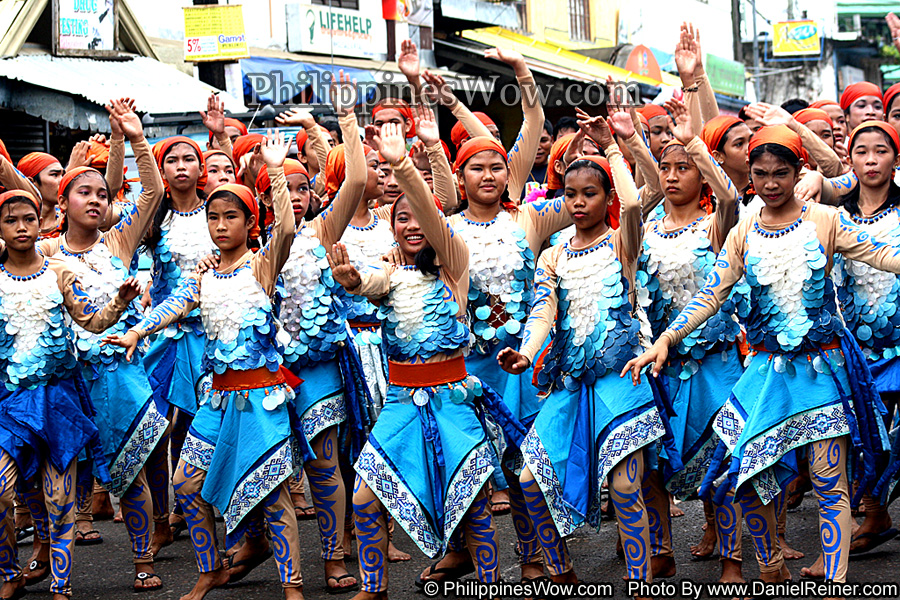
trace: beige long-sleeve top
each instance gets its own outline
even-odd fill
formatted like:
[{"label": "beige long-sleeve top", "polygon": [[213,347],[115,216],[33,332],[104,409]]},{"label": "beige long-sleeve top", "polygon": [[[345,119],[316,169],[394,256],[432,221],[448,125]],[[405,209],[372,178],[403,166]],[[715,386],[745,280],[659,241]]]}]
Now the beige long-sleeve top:
[{"label": "beige long-sleeve top", "polygon": [[8,190],[24,190],[34,195],[36,199],[40,200],[41,196],[37,188],[31,181],[15,168],[15,166],[3,156],[0,154],[0,184]]},{"label": "beige long-sleeve top", "polygon": [[[634,285],[638,259],[642,250],[643,232],[643,222],[638,192],[621,152],[615,144],[605,150],[611,166],[615,189],[620,201],[620,224],[618,229],[608,231],[583,249],[592,247],[609,237],[617,258],[622,265],[623,274],[629,283],[629,300],[633,305],[636,293]],[[535,302],[526,324],[523,346],[519,351],[532,362],[541,348],[555,321],[558,306],[557,277],[555,269],[561,253],[565,251],[565,243],[553,246],[540,255],[535,277]],[[576,251],[584,248],[571,248]]]},{"label": "beige long-sleeve top", "polygon": [[660,183],[658,165],[638,129],[636,129],[635,133],[624,141],[635,160],[638,173],[635,173],[635,184],[637,185],[638,179],[637,175],[641,175],[640,179],[643,183],[639,190],[639,194],[642,206],[642,214],[646,218],[665,197]]},{"label": "beige long-sleeve top", "polygon": [[[701,324],[717,312],[730,293],[732,288],[745,273],[744,258],[748,249],[748,234],[755,225],[769,231],[777,231],[791,224],[766,225],[760,221],[760,213],[756,212],[741,221],[730,232],[714,269],[711,273],[706,286],[698,292],[660,338],[666,340],[670,347],[676,345]],[[900,274],[900,249],[877,242],[851,221],[842,217],[840,212],[828,206],[807,202],[803,220],[814,224],[817,237],[827,259],[826,267],[826,278],[832,269],[834,253],[840,253],[847,258],[864,262],[878,269]]]},{"label": "beige long-sleeve top", "polygon": [[52,257],[47,259],[48,268],[52,270],[56,276],[59,289],[63,296],[65,308],[72,318],[74,322],[84,329],[93,333],[102,333],[115,324],[129,305],[117,295],[103,307],[99,307],[91,303],[88,294],[83,291],[76,274],[64,261]]},{"label": "beige long-sleeve top", "polygon": [[441,144],[438,143],[432,146],[426,146],[425,148],[432,171],[432,176],[434,195],[440,200],[444,213],[450,212],[458,206],[458,199],[456,186],[449,162],[444,152]]},{"label": "beige long-sleeve top", "polygon": [[[520,198],[532,168],[539,144],[545,118],[533,76],[529,75],[517,78],[522,97],[523,123],[518,135],[507,157],[510,173],[508,187],[509,197],[516,199]],[[461,102],[457,102],[451,110],[455,117],[463,124],[470,136],[492,136],[483,123]]]},{"label": "beige long-sleeve top", "polygon": [[[329,146],[319,126],[317,124],[310,128],[304,128],[308,138],[307,143],[309,148],[311,148],[317,161],[318,171],[315,173],[310,172],[311,176],[315,177],[314,191],[319,197],[324,197],[326,193],[326,179],[324,175],[324,171],[327,160],[327,155],[329,151]],[[347,141],[348,138],[344,135],[343,140]],[[343,135],[343,125],[341,125]]]},{"label": "beige long-sleeve top", "polygon": [[837,177],[843,173],[843,165],[840,159],[834,151],[820,138],[803,124],[797,123],[795,131],[800,136],[803,146],[815,160],[818,166],[818,170],[826,177]]}]

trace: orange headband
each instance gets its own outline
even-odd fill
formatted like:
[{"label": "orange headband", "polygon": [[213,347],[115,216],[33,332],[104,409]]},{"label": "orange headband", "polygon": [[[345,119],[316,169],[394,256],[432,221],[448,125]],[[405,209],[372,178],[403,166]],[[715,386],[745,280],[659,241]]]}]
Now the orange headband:
[{"label": "orange headband", "polygon": [[[330,199],[334,199],[345,179],[346,160],[345,159],[345,144],[338,144],[328,152],[325,168],[326,192]],[[363,143],[363,151],[365,157],[374,150]]]},{"label": "orange headband", "polygon": [[894,146],[895,153],[900,152],[900,137],[894,127],[883,121],[877,120],[871,120],[863,123],[858,126],[850,133],[847,146],[850,151],[853,147],[853,142],[855,138],[861,130],[872,127],[878,128],[889,136]]},{"label": "orange headband", "polygon": [[563,188],[563,182],[561,176],[556,173],[554,166],[556,162],[562,160],[576,134],[572,133],[566,135],[555,141],[551,148],[548,161],[547,180],[547,184],[548,190],[557,190]]},{"label": "orange headband", "polygon": [[[226,128],[230,126],[235,128],[239,130],[239,135],[247,135],[248,131],[247,127],[240,121],[236,119],[232,118],[224,118],[224,124]],[[209,140],[211,143],[214,138],[214,134],[211,130],[209,133]]]},{"label": "orange headband", "polygon": [[106,144],[100,143],[95,141],[91,141],[89,151],[88,149],[87,157],[90,162],[90,166],[96,169],[105,169],[108,163],[110,147]]},{"label": "orange headband", "polygon": [[0,156],[3,156],[8,162],[12,163],[11,157],[8,152],[2,140],[0,140]]},{"label": "orange headband", "polygon": [[30,201],[33,205],[38,215],[40,216],[41,210],[40,202],[30,192],[22,190],[11,190],[0,194],[0,208],[7,201],[14,198],[23,197]]},{"label": "orange headband", "polygon": [[827,122],[829,126],[833,128],[833,121],[826,112],[818,108],[805,108],[794,113],[793,116],[800,124],[808,124],[810,121],[819,120]]},{"label": "orange headband", "polygon": [[412,110],[408,103],[400,99],[386,98],[376,103],[372,110],[371,115],[373,121],[378,112],[385,109],[393,109],[398,111],[408,122],[409,129],[406,134],[407,139],[416,136],[415,122]]},{"label": "orange headband", "polygon": [[749,152],[752,152],[756,147],[766,144],[774,144],[779,145],[787,149],[791,152],[799,159],[804,160],[804,154],[801,139],[798,134],[794,132],[786,126],[782,125],[775,125],[773,126],[765,126],[759,129],[751,138],[749,145]]},{"label": "orange headband", "polygon": [[[292,159],[286,159],[283,166],[284,173],[285,177],[295,174],[300,174],[304,176],[309,180],[309,174],[299,161]],[[262,193],[268,191],[272,185],[266,167],[260,170],[256,179],[255,186],[258,193]]]},{"label": "orange headband", "polygon": [[649,125],[649,120],[656,117],[663,116],[668,117],[667,111],[661,106],[653,104],[649,104],[637,109],[637,112],[642,115],[647,119]]},{"label": "orange headband", "polygon": [[209,158],[215,155],[221,155],[227,158],[232,164],[234,167],[234,162],[232,158],[226,153],[220,149],[214,149],[208,150],[203,152],[204,165]]},{"label": "orange headband", "polygon": [[262,134],[254,133],[252,134],[244,135],[238,138],[233,145],[233,158],[236,165],[240,165],[242,157],[256,146],[262,143],[265,137]]},{"label": "orange headband", "polygon": [[34,178],[45,169],[55,164],[60,164],[60,161],[50,154],[42,152],[33,152],[24,156],[18,163],[17,168],[21,172],[27,177]]},{"label": "orange headband", "polygon": [[886,120],[892,104],[894,100],[900,92],[900,82],[889,87],[885,93],[883,98],[884,114]]},{"label": "orange headband", "polygon": [[840,107],[840,104],[838,102],[831,100],[819,100],[810,104],[808,108],[816,108],[821,109],[826,106],[832,105],[835,106]]},{"label": "orange headband", "polygon": [[[502,145],[493,137],[481,136],[468,139],[459,149],[454,166],[454,171],[459,172],[467,161],[474,155],[483,151],[494,151],[501,155],[505,164],[507,157],[506,152]],[[463,178],[459,177],[459,188],[463,199],[467,199]]]},{"label": "orange headband", "polygon": [[841,95],[840,102],[840,106],[846,112],[852,104],[859,98],[867,96],[874,96],[883,101],[882,91],[878,86],[870,82],[865,81],[852,84],[846,87]]},{"label": "orange headband", "polygon": [[[400,200],[400,199],[404,197],[402,194],[391,206],[391,225],[393,226],[394,215],[395,213],[395,209]],[[443,213],[443,206],[440,200],[436,195],[432,195],[436,208],[438,209],[439,213]]]},{"label": "orange headband", "polygon": [[702,128],[701,137],[710,152],[718,150],[726,134],[730,128],[738,124],[743,123],[739,118],[725,115],[720,115],[707,122]]},{"label": "orange headband", "polygon": [[[59,194],[63,195],[67,187],[71,184],[74,179],[83,174],[90,172],[95,173],[101,177],[104,181],[104,185],[106,182],[104,176],[96,168],[82,166],[70,170],[66,172],[60,182],[59,189]],[[112,201],[111,197],[109,200]]]},{"label": "orange headband", "polygon": [[[197,156],[200,163],[200,176],[196,185],[197,189],[201,190],[205,188],[208,179],[205,165],[204,154],[199,145],[191,138],[184,136],[174,136],[163,140],[157,143],[159,147],[154,153],[157,158],[159,168],[163,171],[164,165],[165,157],[176,144],[183,143],[191,146]],[[169,182],[164,179],[164,187],[168,192],[169,186]],[[156,143],[153,148],[157,147]]]},{"label": "orange headband", "polygon": [[[451,141],[457,149],[469,138],[469,134],[462,122],[458,122],[451,128]],[[496,126],[492,119],[489,116],[482,112],[474,112],[473,115],[477,117],[485,126],[493,125]]]},{"label": "orange headband", "polygon": [[250,189],[243,185],[235,183],[236,184],[224,184],[218,187],[210,194],[210,198],[220,192],[230,192],[237,196],[249,209],[256,219],[256,223],[249,233],[250,239],[254,239],[260,236],[259,211],[258,202]]}]

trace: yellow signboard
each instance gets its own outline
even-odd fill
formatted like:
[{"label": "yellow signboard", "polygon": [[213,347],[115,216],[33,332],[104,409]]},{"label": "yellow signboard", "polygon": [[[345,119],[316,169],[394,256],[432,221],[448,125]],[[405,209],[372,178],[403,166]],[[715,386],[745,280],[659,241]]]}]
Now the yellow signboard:
[{"label": "yellow signboard", "polygon": [[184,49],[185,61],[226,61],[250,57],[243,21],[242,5],[208,5],[202,6],[184,7],[185,44]]},{"label": "yellow signboard", "polygon": [[784,56],[802,56],[819,55],[821,51],[821,41],[819,35],[817,23],[811,20],[801,20],[797,21],[776,22],[773,27],[773,55],[777,57]]}]

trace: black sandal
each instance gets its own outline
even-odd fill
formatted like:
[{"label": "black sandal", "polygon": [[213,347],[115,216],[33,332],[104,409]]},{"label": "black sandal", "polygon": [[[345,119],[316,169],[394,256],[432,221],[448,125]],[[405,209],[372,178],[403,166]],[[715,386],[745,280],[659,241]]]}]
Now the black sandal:
[{"label": "black sandal", "polygon": [[421,574],[417,577],[415,584],[418,588],[423,589],[428,581],[453,581],[458,579],[475,571],[475,563],[469,562],[453,567],[438,567],[441,558],[430,566],[426,576],[437,575],[444,575],[445,577],[440,580],[423,579]]},{"label": "black sandal", "polygon": [[[140,593],[162,589],[163,585],[162,580],[157,573],[140,572],[135,574],[135,583],[140,582],[141,586],[134,585],[132,590],[136,593]],[[143,584],[148,580],[154,578],[158,579],[161,583],[157,586],[147,587]]]},{"label": "black sandal", "polygon": [[[23,575],[25,586],[33,585],[41,582],[48,578],[50,574],[50,562],[48,561],[32,560],[28,568],[30,573]],[[36,571],[43,571],[44,574],[30,578],[29,575],[33,574]]]}]

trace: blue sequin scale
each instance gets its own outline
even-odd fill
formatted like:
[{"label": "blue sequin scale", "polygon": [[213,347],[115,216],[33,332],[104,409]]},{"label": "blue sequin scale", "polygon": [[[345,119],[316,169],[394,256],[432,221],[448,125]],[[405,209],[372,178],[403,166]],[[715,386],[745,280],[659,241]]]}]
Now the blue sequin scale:
[{"label": "blue sequin scale", "polygon": [[751,309],[745,322],[749,345],[763,344],[768,351],[787,353],[813,349],[833,341],[842,329],[843,324],[837,310],[835,289],[831,278],[826,276],[827,258],[817,236],[815,223],[803,220],[802,215],[795,223],[777,232],[763,230],[756,223],[747,234],[747,250],[744,258],[747,284],[751,287]]},{"label": "blue sequin scale", "polygon": [[[102,240],[85,252],[75,253],[62,248],[57,257],[65,262],[77,276],[85,293],[89,296],[91,302],[97,306],[104,306],[118,294],[119,287],[131,273],[118,257],[114,256]],[[90,333],[67,318],[74,334],[75,346],[79,360],[100,365],[111,371],[116,369],[120,361],[125,355],[125,349],[112,345],[101,345],[100,341],[108,334],[123,335],[140,320],[140,306],[136,298],[128,307],[120,320],[103,334]]]},{"label": "blue sequin scale", "polygon": [[586,250],[572,251],[565,245],[556,265],[558,303],[557,328],[552,347],[538,376],[538,384],[543,387],[550,385],[571,390],[578,390],[582,381],[588,385],[612,371],[620,371],[639,349],[638,333],[640,328],[639,320],[632,317],[632,306],[628,299],[629,284],[623,275],[623,270],[611,244],[611,236]]},{"label": "blue sequin scale", "polygon": [[0,376],[8,389],[24,388],[32,389],[55,377],[65,377],[77,364],[70,337],[71,333],[65,322],[65,311],[63,295],[59,289],[56,274],[45,262],[40,272],[28,277],[16,277],[3,270],[0,274],[0,365]]},{"label": "blue sequin scale", "polygon": [[[195,270],[200,260],[218,250],[209,235],[204,206],[188,213],[172,211],[162,224],[160,240],[153,254],[152,284],[150,293],[154,307],[172,294],[185,277]],[[189,318],[166,328],[162,334],[168,337],[181,338],[180,327],[191,327],[197,334],[202,333],[199,320]],[[192,313],[192,318],[199,315]]]},{"label": "blue sequin scale", "polygon": [[[369,265],[381,265],[382,257],[389,252],[394,244],[393,234],[388,222],[373,215],[373,222],[365,227],[357,227],[349,225],[342,236],[341,242],[345,244],[350,261],[358,271]],[[343,294],[347,307],[347,319],[369,323],[376,324],[378,320],[376,316],[377,308],[363,296],[351,294]]]},{"label": "blue sequin scale", "polygon": [[391,290],[378,309],[378,316],[381,321],[389,359],[397,361],[410,361],[416,358],[427,359],[439,354],[450,354],[468,346],[469,340],[469,329],[455,317],[460,309],[450,290],[439,278],[424,274],[413,267],[403,267],[395,270],[391,276]]},{"label": "blue sequin scale", "polygon": [[[835,283],[843,317],[849,330],[853,332],[864,352],[870,360],[889,359],[900,356],[900,280],[895,274],[876,269],[860,261],[845,259],[840,255],[836,255],[832,275]],[[848,215],[861,229],[880,242],[896,246],[900,244],[900,209],[893,207],[869,218],[854,218]]]},{"label": "blue sequin scale", "polygon": [[472,325],[473,343],[475,351],[483,355],[495,355],[499,348],[508,346],[519,347],[533,297],[533,285],[535,266],[535,257],[526,240],[526,232],[516,223],[508,212],[502,210],[492,222],[478,223],[463,218],[454,224],[454,229],[465,239],[470,251],[468,309],[469,320]]},{"label": "blue sequin scale", "polygon": [[345,341],[347,336],[343,303],[340,298],[326,255],[326,251],[311,228],[304,227],[294,236],[289,257],[281,273],[284,288],[280,309],[280,320],[289,337],[285,344],[285,364],[300,367],[334,358],[339,345]]},{"label": "blue sequin scale", "polygon": [[278,326],[274,317],[273,303],[253,274],[250,264],[246,263],[230,274],[223,275],[210,270],[202,276],[200,292],[200,314],[207,339],[204,354],[204,370],[222,374],[228,369],[239,370],[250,370],[265,367],[274,372],[281,366],[283,347],[276,339]]},{"label": "blue sequin scale", "polygon": [[[716,261],[716,254],[713,250],[707,228],[713,217],[707,217],[674,232],[663,231],[661,220],[650,222],[644,237],[643,250],[636,279],[638,304],[645,310],[651,325],[653,339],[657,339],[703,286]],[[750,288],[743,280],[733,288],[731,296],[717,313],[689,335],[674,349],[670,351],[671,364],[679,364],[667,374],[687,379],[699,369],[698,361],[711,351],[724,351],[741,333],[735,315],[745,316],[750,311],[746,299]]]}]

